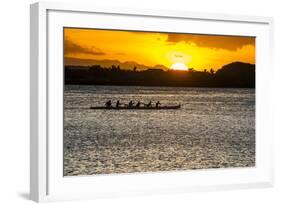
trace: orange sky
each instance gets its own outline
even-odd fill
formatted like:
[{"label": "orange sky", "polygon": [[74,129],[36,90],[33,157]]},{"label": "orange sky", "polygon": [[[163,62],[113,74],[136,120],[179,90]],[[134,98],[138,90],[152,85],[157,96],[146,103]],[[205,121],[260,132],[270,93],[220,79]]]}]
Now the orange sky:
[{"label": "orange sky", "polygon": [[65,62],[70,58],[72,64],[78,64],[82,65],[86,64],[99,62],[103,66],[107,66],[112,62],[108,60],[116,60],[122,63],[127,62],[127,66],[142,64],[143,66],[154,67],[157,65],[162,65],[170,69],[174,63],[183,63],[189,68],[193,68],[196,70],[203,70],[212,68],[216,70],[220,68],[224,65],[236,61],[240,61],[255,64],[255,37],[226,36],[186,34],[147,32],[116,31],[112,30],[81,29],[64,28],[64,52]]}]

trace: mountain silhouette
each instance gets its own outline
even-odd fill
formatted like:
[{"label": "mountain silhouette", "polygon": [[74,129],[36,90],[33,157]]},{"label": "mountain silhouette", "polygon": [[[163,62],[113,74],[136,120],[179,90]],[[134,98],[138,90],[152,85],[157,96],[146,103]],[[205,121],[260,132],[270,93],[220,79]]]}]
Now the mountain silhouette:
[{"label": "mountain silhouette", "polygon": [[215,75],[217,83],[224,86],[229,87],[234,84],[238,87],[254,87],[255,83],[255,66],[256,65],[247,63],[239,62],[234,62],[223,66],[222,68],[217,71]]},{"label": "mountain silhouette", "polygon": [[123,69],[128,70],[132,70],[135,68],[138,70],[146,70],[150,68],[158,68],[163,70],[167,70],[168,68],[163,65],[157,65],[152,67],[142,64],[140,64],[134,61],[129,61],[121,62],[118,60],[112,60],[106,59],[102,60],[88,59],[70,58],[66,57],[65,59],[64,57],[64,65],[67,66],[86,66],[99,65],[102,67],[110,68],[112,65],[121,67]]}]

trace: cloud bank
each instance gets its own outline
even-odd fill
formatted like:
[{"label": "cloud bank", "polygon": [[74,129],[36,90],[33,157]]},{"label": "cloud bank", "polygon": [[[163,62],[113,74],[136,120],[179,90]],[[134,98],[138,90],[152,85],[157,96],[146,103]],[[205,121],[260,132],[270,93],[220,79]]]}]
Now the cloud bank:
[{"label": "cloud bank", "polygon": [[247,45],[255,45],[255,39],[254,37],[250,37],[230,36],[225,36],[211,35],[185,34],[166,34],[168,35],[167,40],[168,43],[173,43],[184,42],[190,44],[195,44],[196,46],[209,48],[214,49],[224,49],[228,50],[235,51]]},{"label": "cloud bank", "polygon": [[65,39],[64,44],[64,53],[67,54],[83,54],[100,55],[105,55],[105,53],[103,52],[98,48],[94,46],[88,47],[83,47],[73,42],[68,39]]}]

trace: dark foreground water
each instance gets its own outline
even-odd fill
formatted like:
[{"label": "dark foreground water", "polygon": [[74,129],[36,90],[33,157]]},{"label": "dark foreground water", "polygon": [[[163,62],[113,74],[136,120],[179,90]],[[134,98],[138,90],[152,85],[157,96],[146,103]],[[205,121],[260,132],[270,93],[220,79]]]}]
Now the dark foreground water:
[{"label": "dark foreground water", "polygon": [[[255,166],[255,89],[189,88],[151,87],[119,86],[82,86],[66,85],[64,96],[64,176],[118,173],[178,170]],[[96,110],[84,109],[93,106],[100,106],[110,99],[115,103],[117,99],[124,103],[130,100],[147,102],[150,100],[154,102],[159,100],[164,105],[183,104],[182,108],[178,110]]]}]

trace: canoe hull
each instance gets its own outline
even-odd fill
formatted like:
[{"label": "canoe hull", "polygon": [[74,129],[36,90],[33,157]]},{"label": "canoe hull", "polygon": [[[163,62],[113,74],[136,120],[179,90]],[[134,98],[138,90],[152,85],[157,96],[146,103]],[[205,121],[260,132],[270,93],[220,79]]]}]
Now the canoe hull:
[{"label": "canoe hull", "polygon": [[153,107],[90,107],[90,109],[97,110],[163,110],[176,109],[180,109],[181,107],[181,105],[177,105],[175,106],[169,106]]}]

